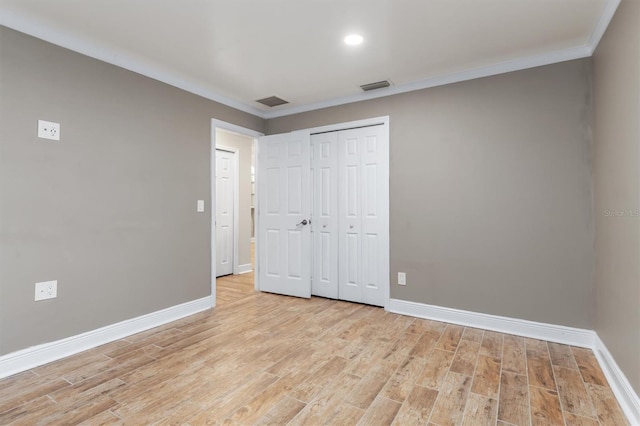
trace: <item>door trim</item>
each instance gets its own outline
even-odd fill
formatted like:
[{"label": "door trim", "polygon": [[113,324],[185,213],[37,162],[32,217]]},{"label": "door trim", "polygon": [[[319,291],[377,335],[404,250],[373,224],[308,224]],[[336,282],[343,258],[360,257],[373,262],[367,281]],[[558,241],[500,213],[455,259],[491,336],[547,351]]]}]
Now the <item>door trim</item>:
[{"label": "door trim", "polygon": [[[239,165],[239,149],[216,144],[215,147],[216,151],[226,151],[234,154],[234,195],[233,204],[234,212],[233,219],[234,223],[233,230],[233,242],[234,246],[233,251],[233,261],[232,266],[233,274],[239,274],[238,253],[238,237],[239,229],[238,225],[239,217],[239,175],[238,171]],[[212,215],[214,215],[215,210],[212,210]]]},{"label": "door trim", "polygon": [[389,125],[389,116],[381,116],[372,118],[340,123],[316,127],[308,129],[312,135],[314,134],[328,132],[346,130],[353,128],[363,127],[377,125],[385,125],[388,133]]},{"label": "door trim", "polygon": [[[212,118],[211,123],[210,163],[210,207],[209,211],[210,217],[210,244],[211,256],[210,260],[211,266],[211,291],[212,307],[216,307],[216,251],[215,228],[215,189],[215,185],[216,133],[216,129],[222,129],[233,132],[256,139],[264,134],[251,129],[216,119]],[[258,260],[256,257],[256,270],[258,266]],[[258,243],[258,239],[255,240],[256,247]]]}]

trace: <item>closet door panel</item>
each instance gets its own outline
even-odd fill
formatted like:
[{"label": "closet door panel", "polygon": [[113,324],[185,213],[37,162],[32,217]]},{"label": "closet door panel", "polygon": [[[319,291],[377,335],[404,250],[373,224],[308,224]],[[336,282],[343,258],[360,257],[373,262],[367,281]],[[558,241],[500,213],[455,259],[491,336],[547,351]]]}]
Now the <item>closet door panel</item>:
[{"label": "closet door panel", "polygon": [[385,171],[387,143],[384,139],[384,126],[372,126],[338,132],[339,162],[339,228],[340,232],[339,289],[340,299],[360,302],[380,306],[384,305],[386,298],[386,286],[388,286],[388,258],[384,236],[385,222],[385,195],[388,190]]},{"label": "closet door panel", "polygon": [[312,149],[313,201],[312,219],[313,253],[312,295],[338,299],[338,165],[337,132],[313,135],[311,139]]},{"label": "closet door panel", "polygon": [[363,263],[362,302],[374,305],[383,306],[386,299],[386,290],[384,286],[388,286],[388,274],[387,270],[388,258],[384,234],[386,213],[384,209],[388,180],[384,171],[386,163],[388,145],[384,139],[383,126],[373,126],[359,129],[362,152],[361,157],[361,202],[363,207],[362,218],[362,227]]},{"label": "closet door panel", "polygon": [[358,302],[362,302],[362,271],[361,216],[362,208],[361,181],[361,160],[362,142],[359,134],[360,128],[338,132],[339,166],[338,192],[339,196],[339,285],[339,299]]}]

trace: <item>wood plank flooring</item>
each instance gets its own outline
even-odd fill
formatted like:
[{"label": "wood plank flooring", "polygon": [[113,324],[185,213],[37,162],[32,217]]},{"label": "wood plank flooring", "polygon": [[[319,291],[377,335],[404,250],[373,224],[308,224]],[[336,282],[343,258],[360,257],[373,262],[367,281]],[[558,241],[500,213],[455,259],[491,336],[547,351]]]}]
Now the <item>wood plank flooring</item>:
[{"label": "wood plank flooring", "polygon": [[0,424],[31,425],[70,424],[97,425],[202,425],[206,424],[255,425],[350,425],[623,425],[627,423],[591,351],[552,343],[393,314],[375,307],[319,298],[307,300],[254,292],[252,273],[218,279],[218,307],[211,310],[0,380]]}]

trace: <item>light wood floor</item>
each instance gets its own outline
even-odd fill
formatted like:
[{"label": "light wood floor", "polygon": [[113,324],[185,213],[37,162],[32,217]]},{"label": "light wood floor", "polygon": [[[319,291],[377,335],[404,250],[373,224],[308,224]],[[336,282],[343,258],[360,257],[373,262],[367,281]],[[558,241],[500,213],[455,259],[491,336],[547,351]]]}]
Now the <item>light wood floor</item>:
[{"label": "light wood floor", "polygon": [[0,381],[0,425],[9,424],[123,424],[140,425],[263,424],[410,425],[419,424],[442,425],[624,425],[625,420],[591,351],[567,346],[393,314],[379,308],[319,298],[307,300],[253,292],[252,274],[218,279],[218,308],[190,317]]}]

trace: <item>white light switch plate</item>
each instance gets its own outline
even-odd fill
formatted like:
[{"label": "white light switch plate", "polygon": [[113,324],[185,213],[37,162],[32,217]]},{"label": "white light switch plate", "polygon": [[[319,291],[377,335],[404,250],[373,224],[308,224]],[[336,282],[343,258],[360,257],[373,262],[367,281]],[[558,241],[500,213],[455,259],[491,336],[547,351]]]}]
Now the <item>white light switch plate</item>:
[{"label": "white light switch plate", "polygon": [[58,123],[41,120],[38,120],[38,137],[41,138],[53,140],[60,140],[60,124]]},{"label": "white light switch plate", "polygon": [[204,212],[205,210],[204,200],[197,200],[197,212]]}]

